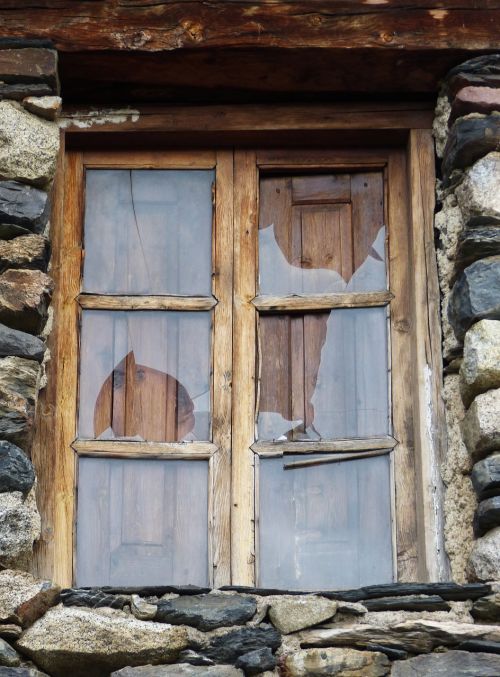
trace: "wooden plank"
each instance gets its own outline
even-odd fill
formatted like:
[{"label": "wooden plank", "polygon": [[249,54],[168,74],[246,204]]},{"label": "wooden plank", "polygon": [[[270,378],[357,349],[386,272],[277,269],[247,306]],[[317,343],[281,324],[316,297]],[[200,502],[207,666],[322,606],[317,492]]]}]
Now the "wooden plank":
[{"label": "wooden plank", "polygon": [[395,290],[395,296],[391,303],[391,330],[390,334],[391,362],[394,367],[391,371],[392,410],[393,435],[399,442],[394,458],[395,496],[396,516],[397,580],[404,582],[420,580],[419,557],[417,542],[415,456],[417,452],[412,429],[415,412],[412,403],[412,394],[414,386],[412,360],[412,339],[413,323],[409,265],[410,259],[407,204],[409,199],[406,177],[406,160],[404,152],[395,151],[390,155],[388,167],[389,270],[391,288]]},{"label": "wooden plank", "polygon": [[216,163],[215,151],[199,149],[195,152],[179,150],[172,150],[160,153],[154,150],[142,150],[132,151],[124,149],[122,150],[106,150],[106,152],[89,150],[84,152],[83,157],[84,163],[87,168],[118,168],[122,167],[134,169],[189,169],[198,168],[202,169],[213,168]]},{"label": "wooden plank", "polygon": [[325,146],[321,148],[295,149],[288,149],[284,150],[280,148],[262,149],[257,150],[257,164],[262,170],[273,169],[292,169],[305,168],[309,171],[316,168],[322,170],[326,169],[351,171],[353,167],[371,169],[383,169],[387,161],[387,150],[374,148],[347,148],[340,147],[333,150]]},{"label": "wooden plank", "polygon": [[287,470],[334,463],[338,463],[352,460],[376,457],[390,453],[390,450],[376,450],[359,453],[335,455],[329,455],[328,457],[296,461],[284,464],[282,469]]},{"label": "wooden plank", "polygon": [[74,440],[71,445],[74,450],[78,455],[89,456],[103,456],[121,458],[135,457],[158,458],[168,457],[169,459],[178,458],[209,459],[217,450],[217,446],[209,442],[181,442],[177,443],[128,441],[124,440],[117,441],[111,440]]},{"label": "wooden plank", "polygon": [[362,439],[358,439],[307,441],[258,441],[251,446],[252,451],[259,456],[281,456],[288,453],[306,454],[325,453],[341,453],[362,452],[383,449],[391,450],[398,445],[398,441],[389,435],[381,438]]},{"label": "wooden plank", "polygon": [[232,580],[245,585],[252,585],[254,578],[255,551],[254,530],[254,461],[250,446],[254,441],[255,417],[256,323],[256,311],[251,302],[256,292],[256,266],[258,203],[258,183],[255,152],[236,151],[234,158],[235,165],[234,221],[235,225],[234,244],[233,388],[232,437],[232,515],[231,522]]},{"label": "wooden plank", "polygon": [[362,0],[322,0],[312,5],[306,0],[291,3],[254,2],[250,14],[246,3],[215,0],[209,4],[196,0],[189,3],[179,0],[160,5],[151,2],[90,5],[70,0],[52,0],[38,7],[36,12],[20,7],[18,0],[3,0],[1,15],[4,37],[52,38],[56,49],[64,52],[104,50],[123,52],[130,50],[145,52],[211,48],[223,49],[240,47],[281,48],[306,47],[348,49],[370,48],[382,52],[388,49],[450,49],[464,47],[470,49],[490,49],[496,47],[494,26],[498,25],[498,3],[493,0],[476,0],[473,8],[468,0],[421,0],[417,6],[407,0],[388,0],[382,5],[368,4]]},{"label": "wooden plank", "polygon": [[93,294],[79,294],[77,300],[80,306],[85,309],[104,310],[169,310],[196,311],[211,310],[217,303],[217,299],[213,297],[157,296],[123,296],[113,295],[105,296]]},{"label": "wooden plank", "polygon": [[286,296],[274,296],[264,295],[258,296],[252,299],[252,303],[260,312],[293,311],[302,311],[341,308],[348,308],[382,306],[387,305],[394,296],[391,292],[362,292],[358,293],[307,294],[297,294]]},{"label": "wooden plank", "polygon": [[415,408],[418,413],[416,420],[415,436],[419,451],[416,468],[419,476],[417,499],[422,566],[421,575],[427,580],[436,581],[449,580],[449,570],[445,555],[443,513],[443,496],[444,490],[439,469],[446,452],[446,424],[441,390],[442,383],[441,329],[440,322],[439,291],[433,230],[435,166],[433,137],[430,132],[413,130],[410,135],[408,151],[412,237],[410,245],[413,264],[415,325],[413,354],[414,377],[416,385]]},{"label": "wooden plank", "polygon": [[210,515],[209,546],[211,565],[211,584],[216,587],[229,583],[231,579],[231,528],[230,524],[231,508],[231,416],[233,368],[232,363],[232,352],[233,338],[232,334],[233,268],[233,153],[229,151],[218,151],[217,158],[215,193],[214,286],[214,294],[219,301],[214,310],[213,370],[213,441],[218,450],[212,459],[210,468],[213,503]]}]

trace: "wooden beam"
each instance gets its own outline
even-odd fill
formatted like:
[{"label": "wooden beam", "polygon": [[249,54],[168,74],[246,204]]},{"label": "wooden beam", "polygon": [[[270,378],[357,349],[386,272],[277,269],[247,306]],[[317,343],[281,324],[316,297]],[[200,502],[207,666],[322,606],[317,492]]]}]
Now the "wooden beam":
[{"label": "wooden beam", "polygon": [[253,305],[261,312],[288,312],[345,308],[383,306],[388,304],[393,297],[392,293],[387,291],[375,292],[312,294],[281,296],[272,296],[264,295],[255,297],[252,301]]},{"label": "wooden beam", "polygon": [[75,440],[71,446],[78,455],[101,457],[126,458],[156,458],[181,459],[209,459],[217,450],[217,445],[207,442],[185,442],[177,443],[147,442],[120,440]]},{"label": "wooden beam", "polygon": [[105,296],[93,294],[78,294],[78,303],[83,309],[104,310],[167,310],[190,311],[198,311],[209,310],[217,304],[217,300],[212,297],[193,297],[171,296]]},{"label": "wooden beam", "polygon": [[304,441],[261,441],[254,443],[251,447],[252,451],[258,455],[264,457],[281,456],[288,453],[295,454],[336,453],[365,452],[373,450],[390,450],[396,447],[398,443],[392,436],[385,436],[381,438],[359,439]]}]

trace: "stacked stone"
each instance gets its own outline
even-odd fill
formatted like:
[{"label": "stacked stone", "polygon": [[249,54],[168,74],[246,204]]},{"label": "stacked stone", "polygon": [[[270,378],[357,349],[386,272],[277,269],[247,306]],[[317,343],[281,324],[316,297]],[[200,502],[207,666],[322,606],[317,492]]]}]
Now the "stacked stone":
[{"label": "stacked stone", "polygon": [[443,302],[444,355],[447,366],[445,387],[450,447],[444,471],[448,502],[446,533],[454,579],[493,580],[500,578],[500,55],[490,55],[473,59],[455,68],[448,74],[439,100],[435,128],[437,152],[441,159],[442,181],[438,189],[442,206],[435,219],[440,237],[438,259]]},{"label": "stacked stone", "polygon": [[53,282],[47,274],[50,250],[48,237],[51,187],[55,172],[59,147],[59,131],[55,119],[62,103],[58,95],[57,54],[46,41],[0,40],[0,565],[26,569],[29,565],[34,540],[39,536],[40,524],[34,494],[35,474],[30,460],[35,410],[38,392],[44,381],[45,334]]}]

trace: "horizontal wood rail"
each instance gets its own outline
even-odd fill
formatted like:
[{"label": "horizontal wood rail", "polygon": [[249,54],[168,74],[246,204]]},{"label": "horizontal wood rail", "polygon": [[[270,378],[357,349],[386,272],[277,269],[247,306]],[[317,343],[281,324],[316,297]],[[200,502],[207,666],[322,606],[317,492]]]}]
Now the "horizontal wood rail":
[{"label": "horizontal wood rail", "polygon": [[307,441],[258,441],[251,446],[252,451],[261,457],[280,456],[287,454],[304,454],[327,453],[352,453],[357,452],[362,453],[374,450],[391,450],[397,446],[398,441],[389,435],[379,438],[331,440]]},{"label": "horizontal wood rail", "polygon": [[388,291],[380,291],[382,292],[341,293],[323,294],[315,295],[311,294],[280,296],[272,296],[264,295],[256,296],[252,301],[253,305],[261,312],[284,311],[303,311],[342,308],[348,308],[382,306],[387,305],[394,297],[392,293]]},{"label": "horizontal wood rail", "polygon": [[283,469],[286,470],[301,469],[299,468],[328,464],[337,463],[364,458],[371,458],[381,456],[390,453],[389,448],[384,450],[377,450],[366,452],[362,454],[347,454],[333,455],[326,457],[296,461],[284,464]]},{"label": "horizontal wood rail", "polygon": [[86,294],[80,294],[77,299],[79,304],[83,309],[104,310],[164,310],[197,311],[209,310],[216,306],[218,300],[213,297],[193,297],[171,296],[125,296]]},{"label": "horizontal wood rail", "polygon": [[71,446],[78,455],[100,457],[125,458],[156,458],[203,460],[209,459],[218,449],[215,444],[208,442],[182,442],[176,443],[117,440],[75,440]]}]

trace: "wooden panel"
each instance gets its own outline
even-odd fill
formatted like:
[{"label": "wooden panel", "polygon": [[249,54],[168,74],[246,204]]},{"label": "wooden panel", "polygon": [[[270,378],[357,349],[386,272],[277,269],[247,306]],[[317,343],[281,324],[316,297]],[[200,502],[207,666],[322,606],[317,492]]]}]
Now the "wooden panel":
[{"label": "wooden panel", "polygon": [[208,584],[207,543],[207,462],[178,461],[98,459],[82,458],[79,462],[79,480],[77,534],[77,561],[76,584],[81,586],[110,585],[118,586],[139,585],[183,584],[188,581],[196,585]]},{"label": "wooden panel", "polygon": [[258,200],[257,170],[255,152],[235,151],[234,238],[234,289],[233,354],[232,469],[232,507],[231,530],[232,556],[232,581],[244,585],[254,585],[255,550],[254,533],[254,456],[250,448],[254,440],[255,413],[256,323],[256,312],[251,303],[256,291],[256,271]]},{"label": "wooden panel", "polygon": [[393,297],[392,292],[366,292],[361,293],[317,294],[300,294],[285,296],[276,296],[264,295],[255,297],[252,301],[253,305],[261,312],[286,311],[299,311],[318,310],[338,308],[350,308],[383,306],[388,304]]},{"label": "wooden panel", "polygon": [[85,309],[106,310],[182,310],[208,310],[214,307],[218,301],[212,297],[156,296],[102,296],[91,294],[79,294],[78,301],[81,307]]}]

